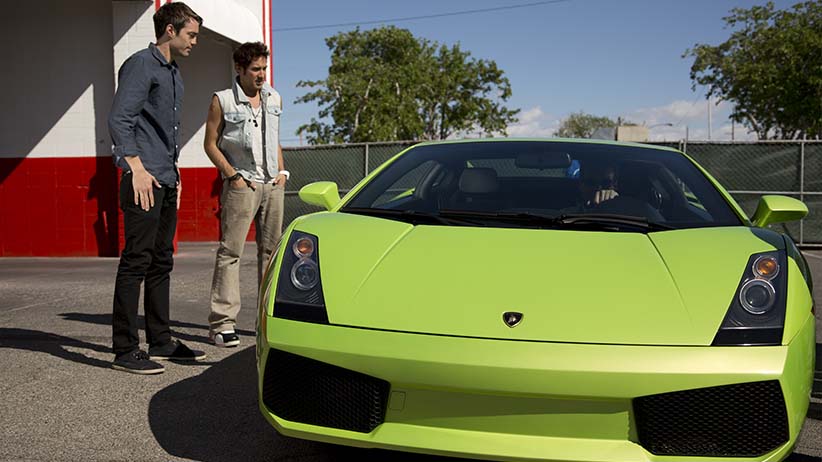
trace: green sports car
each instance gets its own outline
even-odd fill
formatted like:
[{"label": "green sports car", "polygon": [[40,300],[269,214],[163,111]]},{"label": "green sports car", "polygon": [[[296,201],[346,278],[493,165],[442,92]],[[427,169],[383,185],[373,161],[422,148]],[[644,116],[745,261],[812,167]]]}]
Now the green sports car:
[{"label": "green sports car", "polygon": [[294,219],[267,268],[261,288],[257,333],[258,399],[263,416],[283,435],[340,444],[481,459],[579,461],[630,461],[781,460],[791,452],[806,416],[813,377],[815,334],[811,279],[806,262],[790,237],[767,226],[807,215],[805,204],[785,196],[763,196],[751,219],[706,170],[682,152],[662,147],[596,141],[491,139],[418,144],[396,155],[340,199],[335,183],[316,182],[301,189],[300,198],[328,210]]}]

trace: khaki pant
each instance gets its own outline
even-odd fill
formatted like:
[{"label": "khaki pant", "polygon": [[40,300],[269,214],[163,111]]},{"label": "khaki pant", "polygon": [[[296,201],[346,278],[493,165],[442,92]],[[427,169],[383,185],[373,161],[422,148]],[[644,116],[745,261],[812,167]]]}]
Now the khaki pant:
[{"label": "khaki pant", "polygon": [[256,226],[257,260],[257,281],[259,286],[264,268],[282,235],[284,199],[284,191],[281,185],[255,183],[255,191],[248,187],[234,188],[224,179],[221,197],[221,232],[222,236],[216,256],[211,293],[211,311],[208,318],[211,334],[233,329],[241,306],[239,272],[240,274],[240,262],[246,238],[253,220]]}]

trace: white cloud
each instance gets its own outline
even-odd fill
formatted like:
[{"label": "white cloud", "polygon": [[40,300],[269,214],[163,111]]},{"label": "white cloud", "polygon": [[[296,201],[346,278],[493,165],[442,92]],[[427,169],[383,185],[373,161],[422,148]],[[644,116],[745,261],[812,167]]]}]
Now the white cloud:
[{"label": "white cloud", "polygon": [[651,141],[675,141],[687,138],[691,140],[718,140],[727,141],[732,139],[737,140],[755,140],[756,136],[748,132],[744,126],[737,123],[732,125],[729,116],[733,106],[725,101],[711,102],[711,131],[708,130],[708,120],[709,103],[704,97],[693,101],[677,100],[662,106],[641,108],[628,112],[624,118],[635,123],[642,124],[651,128],[649,136]]},{"label": "white cloud", "polygon": [[[649,141],[678,141],[687,138],[694,141],[709,140],[708,121],[708,101],[702,97],[694,101],[676,100],[661,106],[640,108],[626,111],[620,116],[625,120],[649,127]],[[561,116],[545,113],[539,105],[524,110],[518,115],[519,121],[508,127],[508,135],[512,137],[552,137],[559,127],[562,119],[571,114],[566,114]],[[730,141],[733,133],[733,140],[756,140],[756,135],[747,132],[746,128],[738,123],[733,126],[728,118],[731,110],[731,104],[723,101],[711,106],[712,120],[711,140]]]},{"label": "white cloud", "polygon": [[[695,121],[707,121],[708,114],[709,102],[701,97],[696,100],[691,101],[681,100],[677,100],[663,106],[641,108],[631,111],[626,115],[626,119],[630,120],[636,123],[644,124],[648,126],[661,123],[668,123],[677,124]],[[730,111],[730,107],[725,101],[721,101],[717,104],[711,101],[711,110],[713,116],[722,117],[726,117]]]},{"label": "white cloud", "polygon": [[509,126],[507,130],[509,137],[551,137],[558,128],[561,120],[557,117],[543,112],[540,106],[537,106],[523,111],[518,116],[519,121],[515,124]]}]

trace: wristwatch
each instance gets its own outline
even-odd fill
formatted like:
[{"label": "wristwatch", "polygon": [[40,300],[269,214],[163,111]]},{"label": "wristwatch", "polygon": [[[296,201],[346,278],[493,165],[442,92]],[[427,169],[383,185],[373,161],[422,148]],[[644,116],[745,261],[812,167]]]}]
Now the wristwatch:
[{"label": "wristwatch", "polygon": [[242,175],[238,172],[235,173],[235,174],[231,176],[226,178],[227,180],[232,181],[242,177]]}]

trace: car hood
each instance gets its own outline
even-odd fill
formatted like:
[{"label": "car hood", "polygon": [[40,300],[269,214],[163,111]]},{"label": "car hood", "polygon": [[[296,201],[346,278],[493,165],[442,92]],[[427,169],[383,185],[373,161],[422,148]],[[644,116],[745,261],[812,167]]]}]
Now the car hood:
[{"label": "car hood", "polygon": [[[730,303],[751,254],[776,248],[745,227],[702,228],[651,233],[636,233],[411,225],[391,220],[340,213],[328,213],[311,216],[296,228],[318,236],[321,274],[329,320],[331,324],[406,332],[479,338],[605,344],[710,345]],[[522,313],[521,323],[509,328],[502,319],[505,312]]]}]

